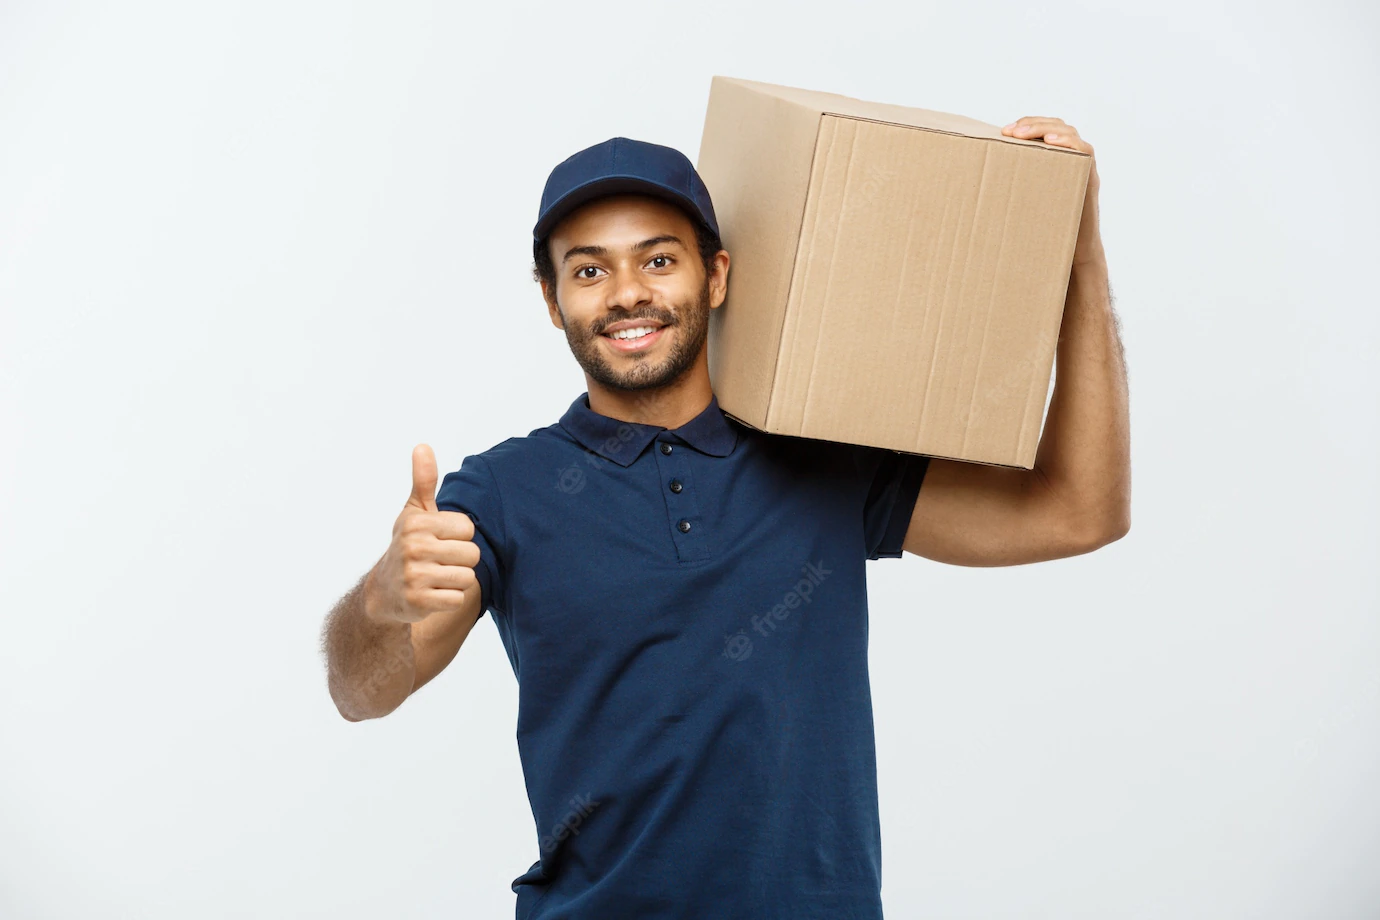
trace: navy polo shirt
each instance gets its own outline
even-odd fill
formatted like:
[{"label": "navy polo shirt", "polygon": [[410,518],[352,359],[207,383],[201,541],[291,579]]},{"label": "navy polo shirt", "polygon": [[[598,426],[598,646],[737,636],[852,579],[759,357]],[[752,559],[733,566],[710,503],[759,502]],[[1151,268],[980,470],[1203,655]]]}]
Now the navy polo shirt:
[{"label": "navy polo shirt", "polygon": [[441,481],[437,508],[468,513],[482,554],[475,573],[520,686],[516,736],[535,823],[539,858],[513,882],[518,920],[609,920],[613,918],[880,919],[881,849],[868,658],[866,560],[898,556],[928,461],[919,455],[757,432],[724,415],[716,401],[677,430],[620,421],[591,411],[586,393],[576,399],[558,423],[469,456]]}]

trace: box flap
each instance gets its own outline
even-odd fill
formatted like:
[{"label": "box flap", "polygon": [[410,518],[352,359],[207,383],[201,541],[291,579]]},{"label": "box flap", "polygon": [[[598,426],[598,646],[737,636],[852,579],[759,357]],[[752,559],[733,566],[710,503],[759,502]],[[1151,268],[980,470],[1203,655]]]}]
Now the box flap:
[{"label": "box flap", "polygon": [[1015,145],[1032,145],[1068,155],[1085,156],[1078,151],[1051,147],[1039,141],[1004,136],[999,127],[969,117],[926,109],[866,101],[832,93],[795,88],[735,78],[715,77],[714,81],[725,81],[767,96],[779,99],[820,114],[828,114],[925,129],[977,138],[985,138]]},{"label": "box flap", "polygon": [[781,340],[779,365],[765,429],[1027,468],[1033,465],[1089,166],[1088,158],[1058,156],[974,138],[825,114],[821,120]]}]

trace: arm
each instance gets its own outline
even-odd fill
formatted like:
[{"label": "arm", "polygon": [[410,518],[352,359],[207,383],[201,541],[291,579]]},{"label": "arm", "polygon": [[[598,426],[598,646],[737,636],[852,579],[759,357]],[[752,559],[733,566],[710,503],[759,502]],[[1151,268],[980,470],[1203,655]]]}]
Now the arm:
[{"label": "arm", "polygon": [[329,614],[322,638],[328,666],[328,689],[342,716],[350,722],[385,716],[444,669],[454,658],[483,611],[480,586],[465,591],[460,608],[436,613],[414,623],[378,616],[381,603],[374,579],[377,565],[339,601]]},{"label": "arm", "polygon": [[351,722],[386,716],[452,661],[483,610],[482,592],[473,570],[479,556],[472,521],[463,513],[438,511],[435,504],[436,470],[434,456],[428,447],[420,446],[413,453],[413,493],[395,523],[392,542],[383,557],[330,612],[323,627],[322,648],[326,658],[328,690],[342,716]]},{"label": "arm", "polygon": [[[1055,387],[1033,470],[1024,471],[932,458],[903,544],[906,551],[945,563],[974,566],[1011,565],[1049,560],[1088,552],[1124,536],[1130,525],[1129,411],[1126,373],[1097,218],[1098,180],[1095,163],[1089,180],[1056,354]],[[1027,118],[1003,130],[1024,137],[1041,136],[1091,153],[1092,148],[1069,126],[1055,119]]]}]

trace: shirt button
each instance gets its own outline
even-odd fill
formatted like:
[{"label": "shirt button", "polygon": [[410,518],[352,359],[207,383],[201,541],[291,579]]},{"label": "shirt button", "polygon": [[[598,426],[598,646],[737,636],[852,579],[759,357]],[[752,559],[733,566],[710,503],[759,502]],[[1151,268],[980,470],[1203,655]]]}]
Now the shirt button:
[{"label": "shirt button", "polygon": [[660,446],[660,450],[663,455],[668,455],[672,453],[672,445],[663,441]]},{"label": "shirt button", "polygon": [[683,487],[682,483],[677,479],[672,479],[669,484],[669,488],[674,493],[679,493],[682,491]]},{"label": "shirt button", "polygon": [[691,528],[691,524],[688,520],[682,519],[677,525],[679,530],[683,533],[688,532]]}]

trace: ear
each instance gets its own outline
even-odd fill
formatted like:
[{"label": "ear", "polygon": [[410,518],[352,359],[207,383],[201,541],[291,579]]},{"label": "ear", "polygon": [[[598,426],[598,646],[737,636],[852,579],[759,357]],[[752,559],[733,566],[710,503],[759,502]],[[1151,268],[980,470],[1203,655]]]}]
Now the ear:
[{"label": "ear", "polygon": [[714,257],[712,263],[712,269],[709,279],[710,292],[711,296],[710,303],[711,308],[717,308],[722,305],[726,297],[726,291],[728,275],[730,264],[730,257],[727,251],[721,249]]},{"label": "ear", "polygon": [[541,279],[540,284],[542,294],[548,308],[549,316],[553,325],[559,329],[564,329],[563,318],[556,300],[555,295],[554,286],[549,285],[547,281]]}]

